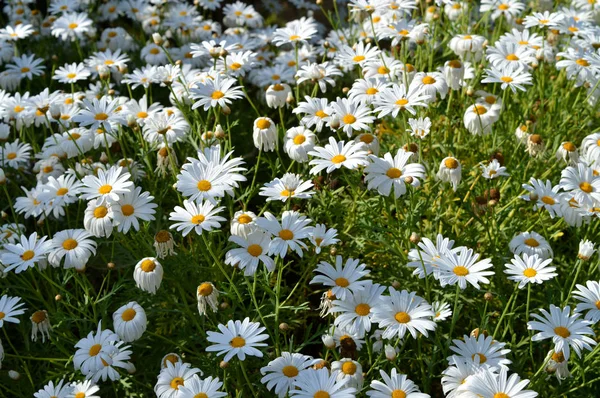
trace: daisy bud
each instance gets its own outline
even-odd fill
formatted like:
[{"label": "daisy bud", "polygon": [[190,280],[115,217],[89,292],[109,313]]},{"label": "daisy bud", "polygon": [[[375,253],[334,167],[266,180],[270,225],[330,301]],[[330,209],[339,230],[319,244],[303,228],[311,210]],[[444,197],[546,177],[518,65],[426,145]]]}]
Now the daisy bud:
[{"label": "daisy bud", "polygon": [[334,245],[333,247],[331,247],[329,252],[331,253],[329,254],[333,256],[337,254],[337,249]]},{"label": "daisy bud", "polygon": [[484,300],[488,301],[489,302],[493,300],[493,294],[490,292],[486,292],[484,295]]},{"label": "daisy bud", "polygon": [[156,32],[152,34],[152,38],[155,44],[159,46],[163,43],[163,39],[159,32]]},{"label": "daisy bud", "polygon": [[99,76],[101,80],[107,80],[110,76],[110,72],[109,68],[105,65],[100,65],[98,68],[98,70]]},{"label": "daisy bud", "polygon": [[214,133],[216,138],[218,139],[222,139],[225,137],[225,133],[221,125],[219,124],[218,124],[215,129],[215,133]]},{"label": "daisy bud", "polygon": [[350,88],[348,87],[343,87],[342,91],[345,95],[346,94],[349,92]]},{"label": "daisy bud", "polygon": [[229,303],[224,301],[225,302],[220,303],[219,307],[221,310],[225,310],[229,308]]},{"label": "daisy bud", "polygon": [[219,53],[219,56],[223,58],[225,58],[229,53],[226,49],[222,48]]},{"label": "daisy bud", "polygon": [[260,150],[267,151],[274,151],[277,145],[278,139],[277,129],[275,124],[270,118],[266,117],[262,117],[254,120],[253,133],[253,138],[255,147]]},{"label": "daisy bud", "polygon": [[105,163],[105,164],[108,163],[109,159],[106,153],[104,152],[102,152],[100,156],[100,162]]},{"label": "daisy bud", "polygon": [[392,287],[397,290],[400,289],[401,285],[399,281],[395,280],[392,283]]},{"label": "daisy bud", "polygon": [[323,4],[322,3],[322,0],[316,0],[316,4],[319,5]]},{"label": "daisy bud", "polygon": [[221,113],[227,116],[231,114],[231,108],[229,106],[225,105],[221,106]]},{"label": "daisy bud", "polygon": [[219,364],[220,368],[223,369],[224,369],[228,368],[229,364],[229,363],[225,361],[221,361]]},{"label": "daisy bud", "polygon": [[331,349],[335,348],[335,341],[333,338],[333,336],[327,334],[323,334],[322,337],[323,344],[324,344],[326,348]]},{"label": "daisy bud", "polygon": [[[128,67],[125,65],[120,65],[118,68],[119,72],[122,74],[124,74],[128,72]],[[115,94],[110,94],[112,95],[114,95]],[[110,93],[110,91],[108,92]]]},{"label": "daisy bud", "polygon": [[475,91],[473,87],[471,86],[468,87],[466,92],[467,96],[472,97],[474,95]]},{"label": "daisy bud", "polygon": [[286,103],[289,105],[294,105],[295,101],[295,99],[291,91],[287,94]]},{"label": "daisy bud", "polygon": [[220,54],[220,48],[218,47],[214,47],[209,50],[209,55],[213,58],[219,58]]},{"label": "daisy bud", "polygon": [[133,114],[129,114],[126,119],[128,127],[132,128],[132,129],[137,126],[137,123],[136,118]]},{"label": "daisy bud", "polygon": [[179,66],[181,66],[183,64],[182,60],[178,60],[174,62],[176,63],[175,64]]},{"label": "daisy bud", "polygon": [[50,106],[50,116],[55,120],[59,120],[61,115],[60,109],[60,105],[59,105],[55,103],[51,105]]},{"label": "daisy bud", "polygon": [[493,207],[497,205],[498,203],[498,201],[493,199],[489,201],[488,204],[489,207]]},{"label": "daisy bud", "polygon": [[59,294],[58,293],[55,297],[55,301],[60,301],[62,300],[62,296]]},{"label": "daisy bud", "polygon": [[580,241],[579,246],[578,258],[584,261],[585,261],[589,260],[596,251],[595,246],[594,248],[594,243],[588,240],[584,240]]},{"label": "daisy bud", "polygon": [[281,331],[285,332],[289,330],[289,325],[286,323],[280,323],[279,328]]},{"label": "daisy bud", "polygon": [[388,344],[386,344],[384,348],[384,350],[386,358],[390,361],[394,361],[397,357],[397,353],[393,346]]},{"label": "daisy bud", "polygon": [[539,199],[539,195],[538,197],[537,193],[533,192],[529,194],[530,201],[535,202]]},{"label": "daisy bud", "polygon": [[8,213],[7,213],[4,211],[3,210],[0,214],[1,214],[2,219],[7,219],[8,217]]},{"label": "daisy bud", "polygon": [[414,180],[412,176],[408,176],[404,178],[405,183],[410,185],[411,184],[412,184]]},{"label": "daisy bud", "polygon": [[331,129],[336,130],[340,127],[340,123],[339,116],[335,114],[331,116],[330,119],[329,125]]},{"label": "daisy bud", "polygon": [[323,43],[323,47],[325,48],[329,48],[330,46],[330,42],[328,41],[324,41]]},{"label": "daisy bud", "polygon": [[8,373],[9,377],[13,380],[15,380],[15,381],[20,379],[20,373],[14,370],[9,370]]},{"label": "daisy bud", "polygon": [[1,167],[0,170],[0,185],[4,185],[6,182],[6,178],[4,170]]},{"label": "daisy bud", "polygon": [[416,244],[418,244],[421,240],[420,235],[416,232],[412,232],[409,239],[411,243]]}]

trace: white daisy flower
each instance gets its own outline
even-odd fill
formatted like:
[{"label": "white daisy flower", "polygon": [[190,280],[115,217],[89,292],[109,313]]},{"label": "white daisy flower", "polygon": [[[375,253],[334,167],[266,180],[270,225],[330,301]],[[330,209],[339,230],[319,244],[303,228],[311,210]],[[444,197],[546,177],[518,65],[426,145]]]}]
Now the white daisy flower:
[{"label": "white daisy flower", "polygon": [[292,353],[283,351],[281,356],[271,361],[265,366],[260,369],[262,376],[261,383],[263,383],[269,391],[273,390],[280,398],[284,398],[293,387],[293,383],[297,380],[297,376],[303,371],[309,368],[318,361],[308,356],[298,353]]},{"label": "white daisy flower", "polygon": [[281,179],[277,178],[261,187],[259,195],[267,197],[266,201],[280,200],[285,203],[289,199],[293,198],[304,199],[309,199],[314,193],[314,191],[306,191],[314,186],[311,181],[303,181],[300,175],[291,173],[285,173]]},{"label": "white daisy flower", "polygon": [[97,199],[97,205],[118,202],[120,198],[119,194],[124,194],[129,193],[134,184],[130,179],[131,175],[124,171],[122,167],[113,166],[106,171],[99,169],[98,176],[88,175],[83,178],[82,198],[88,200]]},{"label": "white daisy flower", "polygon": [[179,390],[179,389],[185,386],[186,382],[190,382],[197,373],[203,374],[199,369],[191,367],[190,363],[177,362],[174,364],[170,362],[166,362],[167,366],[160,371],[157,382],[154,388],[154,391],[158,398],[177,398],[183,396]]},{"label": "white daisy flower", "polygon": [[177,231],[181,231],[183,236],[187,236],[193,229],[198,235],[202,235],[203,231],[209,232],[213,230],[222,227],[220,223],[226,221],[226,219],[218,215],[225,207],[216,207],[211,203],[207,201],[203,202],[197,202],[185,200],[183,201],[184,208],[176,205],[174,212],[170,212],[169,221],[177,221],[168,228],[173,229],[177,229]]},{"label": "white daisy flower", "polygon": [[290,390],[291,397],[300,398],[355,398],[357,390],[353,387],[346,387],[347,379],[342,380],[338,380],[336,372],[330,375],[329,369],[322,369],[316,370],[312,369],[308,369],[302,372],[294,383],[295,389]]},{"label": "white daisy flower", "polygon": [[515,254],[511,262],[513,264],[505,264],[506,269],[504,272],[509,275],[508,279],[519,283],[518,288],[523,289],[527,283],[534,283],[541,284],[545,281],[553,278],[559,274],[554,272],[557,268],[548,266],[552,262],[552,258],[544,260],[536,254],[530,256],[526,253],[522,253],[520,256]]},{"label": "white daisy flower", "polygon": [[369,283],[364,286],[364,289],[355,292],[347,294],[345,300],[334,300],[328,312],[336,315],[334,322],[335,326],[343,328],[352,327],[360,337],[371,330],[371,325],[374,312],[376,307],[382,303],[381,299],[382,293],[387,289],[382,285]]},{"label": "white daisy flower", "polygon": [[134,278],[137,287],[152,294],[155,294],[161,284],[164,272],[161,264],[154,258],[150,257],[147,257],[140,260],[136,265],[134,271]]},{"label": "white daisy flower", "polygon": [[396,369],[393,367],[389,376],[384,370],[380,370],[380,374],[384,382],[377,380],[373,380],[370,385],[371,390],[367,391],[367,396],[374,398],[405,397],[403,398],[429,398],[428,394],[421,393],[417,385],[403,374],[398,374]]},{"label": "white daisy flower", "polygon": [[320,254],[322,248],[339,242],[339,239],[337,239],[337,230],[333,228],[328,229],[324,224],[316,224],[309,233],[309,239],[311,243],[315,246],[315,250],[316,254]]},{"label": "white daisy flower", "polygon": [[576,307],[575,312],[581,313],[587,310],[585,316],[585,320],[592,322],[594,324],[600,320],[600,282],[594,281],[587,281],[585,285],[576,284],[577,290],[573,290],[573,294],[579,302]]},{"label": "white daisy flower", "polygon": [[554,254],[550,245],[546,240],[546,239],[539,234],[533,231],[529,232],[523,232],[516,235],[509,243],[509,248],[513,254],[519,255],[523,253],[530,255],[537,254],[540,258],[545,259],[552,258]]},{"label": "white daisy flower", "polygon": [[307,153],[317,159],[310,160],[309,164],[315,166],[310,169],[310,174],[316,174],[325,169],[328,174],[342,167],[343,166],[350,169],[354,169],[360,166],[365,166],[369,164],[367,157],[368,153],[364,148],[362,144],[358,144],[352,141],[346,143],[343,141],[337,142],[333,137],[329,137],[329,143],[325,147],[315,146],[313,151]]},{"label": "white daisy flower", "polygon": [[113,319],[115,331],[121,340],[125,342],[131,342],[139,339],[146,330],[147,322],[146,314],[143,308],[136,302],[132,301],[127,304],[122,306],[113,313]]},{"label": "white daisy flower", "polygon": [[37,232],[34,232],[28,237],[21,235],[19,243],[13,244],[8,243],[4,245],[4,249],[0,256],[0,260],[5,267],[3,271],[5,273],[14,270],[16,274],[33,267],[36,263],[44,262],[52,248],[52,241],[47,241],[47,235],[38,239]]},{"label": "white daisy flower", "polygon": [[223,384],[218,377],[214,378],[210,376],[204,379],[200,379],[196,373],[193,376],[185,381],[185,384],[180,387],[179,394],[180,398],[189,398],[202,397],[219,398],[226,397],[228,394],[219,390]]},{"label": "white daisy flower", "polygon": [[244,237],[232,235],[228,240],[242,247],[232,249],[227,252],[225,258],[225,263],[239,268],[244,270],[244,275],[249,276],[255,274],[260,260],[271,273],[275,268],[275,263],[273,259],[268,256],[271,240],[270,234],[265,233],[261,230],[255,230]]},{"label": "white daisy flower", "polygon": [[16,316],[21,315],[26,311],[24,307],[25,303],[21,302],[21,297],[11,297],[4,294],[0,299],[0,328],[3,327],[5,322],[19,324],[20,320]]},{"label": "white daisy flower", "polygon": [[408,163],[414,153],[399,149],[394,158],[390,153],[386,153],[382,159],[374,155],[368,155],[372,162],[364,170],[366,174],[365,180],[368,184],[368,189],[376,189],[382,195],[389,196],[393,187],[395,199],[407,193],[405,183],[417,187],[421,185],[419,179],[425,178],[425,169],[423,165],[416,163]]},{"label": "white daisy flower", "polygon": [[439,277],[441,286],[450,285],[458,284],[462,290],[467,287],[467,282],[479,289],[479,283],[489,284],[490,282],[487,276],[493,275],[494,271],[485,271],[493,266],[490,259],[485,259],[477,261],[480,255],[463,246],[460,250],[452,251],[447,251],[441,254],[441,258],[435,262],[439,265]]},{"label": "white daisy flower", "polygon": [[[461,360],[478,366],[506,368],[512,362],[505,357],[511,351],[504,348],[507,344],[494,340],[492,336],[486,336],[480,333],[478,337],[464,335],[462,339],[453,339],[453,344],[450,348]],[[455,356],[451,356],[446,359],[452,364],[458,363]]]},{"label": "white daisy flower", "polygon": [[66,229],[55,234],[52,240],[52,249],[47,257],[50,264],[56,267],[60,266],[62,259],[65,258],[64,265],[64,269],[73,268],[79,270],[83,270],[91,256],[96,254],[97,243],[91,239],[92,235],[83,229]]},{"label": "white daisy flower", "polygon": [[344,300],[348,294],[363,290],[369,282],[365,280],[359,280],[370,273],[365,264],[360,264],[360,261],[350,258],[347,259],[344,266],[342,256],[338,255],[336,257],[335,267],[324,261],[320,262],[314,272],[318,274],[310,282],[310,284],[319,283],[331,288],[332,293],[337,299]]},{"label": "white daisy flower", "polygon": [[265,347],[269,345],[261,342],[268,339],[269,335],[261,333],[267,329],[256,322],[251,322],[249,318],[245,318],[243,321],[233,320],[228,321],[227,325],[219,324],[218,327],[220,332],[207,331],[207,342],[215,343],[205,349],[209,352],[217,352],[217,357],[225,354],[224,361],[227,362],[236,355],[241,362],[245,360],[247,355],[252,356],[263,357],[263,353],[256,347]]}]

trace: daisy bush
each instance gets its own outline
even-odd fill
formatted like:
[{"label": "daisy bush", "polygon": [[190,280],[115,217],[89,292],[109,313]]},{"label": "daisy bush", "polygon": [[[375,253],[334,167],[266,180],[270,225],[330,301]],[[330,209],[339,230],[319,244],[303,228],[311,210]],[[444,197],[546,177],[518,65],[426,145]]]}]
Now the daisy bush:
[{"label": "daisy bush", "polygon": [[171,398],[269,397],[328,398],[474,398],[597,397],[600,390],[600,258],[597,252],[600,234],[600,2],[596,0],[458,0],[266,0],[250,2],[223,0],[6,0],[0,22],[0,396],[47,398],[146,397]]}]

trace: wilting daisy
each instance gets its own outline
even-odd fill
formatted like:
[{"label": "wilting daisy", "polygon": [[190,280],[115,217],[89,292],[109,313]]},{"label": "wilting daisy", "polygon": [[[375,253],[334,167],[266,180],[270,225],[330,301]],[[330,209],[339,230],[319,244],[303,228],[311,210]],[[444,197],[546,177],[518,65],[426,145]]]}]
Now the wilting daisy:
[{"label": "wilting daisy", "polygon": [[370,385],[371,390],[366,393],[368,397],[377,398],[401,397],[406,398],[429,398],[428,394],[421,393],[417,385],[403,374],[398,374],[396,369],[393,367],[389,375],[383,370],[379,371],[383,381],[373,380]]},{"label": "wilting daisy", "polygon": [[218,308],[218,302],[219,292],[214,285],[210,282],[202,282],[196,290],[196,293],[198,305],[198,310],[200,315],[205,315],[207,307],[209,305],[213,312],[216,312]]},{"label": "wilting daisy", "polygon": [[280,398],[285,397],[292,387],[298,376],[301,372],[311,367],[314,363],[319,362],[310,357],[299,353],[282,352],[281,356],[271,361],[265,366],[260,369],[262,376],[261,383],[265,384],[269,391],[273,390]]},{"label": "wilting daisy", "polygon": [[479,290],[479,283],[490,283],[486,276],[494,275],[494,271],[485,271],[493,266],[490,259],[485,259],[478,261],[480,255],[463,246],[460,250],[452,251],[447,251],[441,254],[441,258],[435,262],[439,265],[439,277],[441,286],[458,284],[462,290],[467,287],[467,282]]},{"label": "wilting daisy", "polygon": [[134,277],[137,287],[152,294],[155,294],[161,284],[163,276],[163,267],[155,258],[147,257],[139,261],[136,265],[134,271]]},{"label": "wilting daisy", "polygon": [[596,341],[587,335],[594,336],[594,332],[589,325],[589,322],[578,319],[582,314],[575,312],[572,315],[570,305],[562,309],[551,304],[549,312],[544,309],[540,310],[543,316],[536,314],[531,314],[535,321],[528,321],[528,330],[540,331],[532,337],[532,341],[538,341],[551,338],[555,344],[554,348],[555,352],[562,352],[566,360],[569,360],[571,348],[580,357],[583,349],[592,350],[592,346],[596,345]]},{"label": "wilting daisy", "polygon": [[554,278],[557,274],[553,271],[557,269],[548,265],[552,262],[552,258],[544,260],[536,254],[530,256],[526,253],[522,253],[521,256],[515,254],[510,264],[505,264],[506,269],[504,272],[508,274],[508,279],[519,283],[519,288],[524,288],[527,283],[535,283],[540,284],[547,280]]},{"label": "wilting daisy", "polygon": [[140,338],[146,329],[147,323],[146,314],[143,308],[136,302],[133,301],[121,307],[113,313],[113,319],[115,331],[121,340],[125,342],[131,342]]},{"label": "wilting daisy", "polygon": [[201,372],[199,369],[191,367],[190,363],[178,362],[174,364],[168,361],[165,368],[160,371],[157,382],[154,388],[154,391],[159,398],[176,398],[182,396],[181,392],[179,390],[180,388],[185,386],[186,382],[192,380],[194,375]]},{"label": "wilting daisy", "polygon": [[52,240],[52,249],[48,256],[48,260],[54,267],[59,266],[63,258],[65,259],[64,264],[64,268],[74,268],[78,270],[84,269],[90,257],[96,254],[96,249],[97,245],[95,241],[91,239],[92,235],[83,229],[66,229],[55,234]]},{"label": "wilting daisy", "polygon": [[454,191],[456,191],[461,180],[461,176],[462,168],[460,162],[456,158],[452,157],[446,157],[441,161],[438,172],[436,175],[437,178],[442,181],[451,183]]},{"label": "wilting daisy", "polygon": [[342,167],[343,166],[350,169],[354,169],[360,166],[364,166],[368,165],[367,154],[362,144],[358,144],[352,141],[346,143],[343,141],[337,142],[333,137],[329,137],[329,143],[323,147],[316,146],[313,151],[307,153],[315,158],[308,163],[313,166],[310,171],[311,174],[316,174],[325,169],[328,174]]},{"label": "wilting daisy", "polygon": [[227,325],[219,324],[218,327],[220,332],[207,331],[207,342],[215,343],[205,349],[209,352],[217,352],[218,357],[225,354],[224,361],[228,362],[232,357],[237,356],[240,361],[244,361],[247,355],[252,356],[263,357],[263,353],[256,348],[259,347],[265,347],[269,345],[261,342],[268,338],[268,334],[261,334],[267,329],[256,322],[251,322],[249,318],[245,318],[243,321],[233,320],[228,321]]},{"label": "wilting daisy", "polygon": [[225,258],[225,263],[239,268],[244,270],[244,275],[248,276],[256,273],[259,261],[263,263],[269,272],[273,271],[275,267],[275,263],[273,259],[268,256],[271,240],[270,234],[266,233],[261,230],[256,230],[245,236],[237,236],[233,235],[229,237],[229,241],[233,242],[242,247],[232,249],[227,252]]},{"label": "wilting daisy", "polygon": [[[478,337],[465,335],[462,339],[457,339],[453,340],[453,345],[449,348],[461,359],[477,366],[485,365],[485,367],[505,367],[512,362],[505,357],[511,350],[503,348],[507,345],[501,342],[495,341],[492,336],[486,336],[481,333]],[[453,362],[454,357],[448,357],[448,361]]]},{"label": "wilting daisy", "polygon": [[385,329],[382,335],[383,339],[399,338],[403,338],[407,331],[416,339],[418,333],[428,336],[428,331],[434,331],[436,326],[431,317],[435,315],[430,304],[420,297],[414,292],[409,292],[405,290],[398,292],[393,287],[389,287],[390,296],[382,296],[381,304],[373,309],[373,316],[372,321],[379,324],[380,328]]},{"label": "wilting daisy", "polygon": [[303,181],[300,175],[291,173],[285,173],[281,179],[277,178],[261,187],[259,195],[267,197],[266,202],[277,200],[279,200],[285,203],[289,199],[293,198],[304,199],[309,199],[314,193],[314,191],[308,191],[314,184],[310,181]]},{"label": "wilting daisy", "polygon": [[32,324],[32,328],[31,337],[32,341],[36,342],[38,338],[38,333],[41,333],[42,339],[42,343],[44,343],[46,339],[50,337],[50,332],[51,326],[49,320],[48,314],[46,310],[39,310],[34,312],[30,318]]},{"label": "wilting daisy", "polygon": [[207,201],[203,202],[196,202],[185,200],[183,201],[184,208],[177,206],[170,214],[169,221],[177,221],[169,227],[172,229],[177,229],[177,231],[182,231],[182,235],[187,236],[193,229],[199,236],[204,231],[210,232],[212,230],[220,227],[222,222],[226,221],[226,219],[218,215],[225,207],[216,207],[211,203]]},{"label": "wilting daisy", "polygon": [[318,274],[310,282],[310,284],[319,283],[331,288],[332,294],[340,300],[344,300],[349,293],[363,290],[369,282],[365,280],[359,280],[370,273],[365,264],[360,264],[359,260],[348,258],[344,266],[342,256],[338,255],[336,257],[335,267],[324,261],[320,262],[314,272]]},{"label": "wilting daisy", "polygon": [[0,318],[0,328],[4,327],[4,322],[20,324],[20,320],[16,317],[25,313],[24,302],[20,302],[21,298],[19,297],[11,297],[4,294],[0,299],[0,314],[2,315]]},{"label": "wilting daisy", "polygon": [[393,186],[395,198],[398,198],[406,193],[406,189],[405,182],[417,188],[420,184],[419,179],[425,178],[425,168],[421,164],[415,163],[408,163],[414,153],[399,149],[394,158],[390,153],[386,153],[382,159],[374,155],[368,155],[372,162],[364,170],[366,174],[365,180],[368,184],[368,189],[376,189],[382,195],[389,196]]},{"label": "wilting daisy", "polygon": [[551,247],[544,237],[533,231],[529,232],[523,232],[516,235],[509,243],[509,247],[512,252],[517,255],[524,253],[531,255],[537,254],[541,259],[553,258],[553,252]]},{"label": "wilting daisy", "polygon": [[4,273],[14,270],[16,274],[33,267],[41,261],[45,261],[48,253],[52,250],[52,241],[47,240],[47,235],[38,239],[37,232],[34,232],[28,237],[22,234],[19,243],[4,245],[4,250],[0,256],[0,260],[5,267]]},{"label": "wilting daisy", "polygon": [[313,150],[314,146],[315,146],[316,136],[312,131],[303,126],[289,128],[284,138],[284,149],[290,158],[298,162],[303,163],[308,161],[308,153]]},{"label": "wilting daisy", "polygon": [[290,389],[290,396],[298,398],[355,398],[356,389],[353,387],[346,387],[347,379],[337,380],[337,373],[330,374],[329,369],[308,369],[302,372],[294,383],[295,389]]}]

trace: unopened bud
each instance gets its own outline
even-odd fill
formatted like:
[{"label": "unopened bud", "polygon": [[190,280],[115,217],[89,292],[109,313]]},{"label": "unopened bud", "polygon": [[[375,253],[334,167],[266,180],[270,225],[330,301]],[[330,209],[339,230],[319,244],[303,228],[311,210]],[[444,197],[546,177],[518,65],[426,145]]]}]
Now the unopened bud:
[{"label": "unopened bud", "polygon": [[62,296],[59,294],[58,293],[55,297],[55,301],[60,301],[62,300]]},{"label": "unopened bud", "polygon": [[156,32],[152,34],[152,38],[155,44],[159,46],[163,43],[163,39],[159,32]]},{"label": "unopened bud", "polygon": [[405,183],[410,185],[411,184],[412,184],[414,180],[412,176],[408,176],[404,178]]},{"label": "unopened bud", "polygon": [[386,344],[384,348],[385,355],[388,360],[390,361],[394,361],[397,357],[397,353],[393,346],[389,344]]},{"label": "unopened bud", "polygon": [[219,366],[221,369],[225,369],[228,368],[229,364],[229,363],[225,361],[221,361],[219,364]]},{"label": "unopened bud", "polygon": [[109,160],[109,159],[106,153],[104,152],[102,152],[100,156],[100,162],[104,163],[106,164]]},{"label": "unopened bud", "polygon": [[295,103],[295,99],[291,91],[287,94],[286,103],[289,105],[293,105]]},{"label": "unopened bud", "polygon": [[14,370],[9,370],[8,373],[9,377],[13,380],[19,380],[20,376],[20,373]]},{"label": "unopened bud", "polygon": [[133,114],[129,114],[126,119],[127,121],[127,125],[132,129],[137,126],[137,123],[136,118]]},{"label": "unopened bud", "polygon": [[105,65],[101,65],[98,67],[98,71],[100,79],[105,80],[109,78],[110,76],[110,72],[109,68]]},{"label": "unopened bud", "polygon": [[335,348],[335,341],[332,336],[328,334],[324,334],[322,337],[323,344],[324,344],[326,348],[331,349]]},{"label": "unopened bud", "polygon": [[51,117],[55,120],[59,120],[61,117],[61,110],[60,105],[54,103],[50,105],[50,109],[49,107]]},{"label": "unopened bud", "polygon": [[107,264],[107,268],[110,269],[114,269],[115,267],[116,266],[114,262],[110,262]]},{"label": "unopened bud", "polygon": [[329,251],[330,255],[334,256],[335,255],[337,254],[337,249],[334,245],[333,247],[331,247]]},{"label": "unopened bud", "polygon": [[421,239],[420,235],[416,232],[412,232],[409,239],[411,243],[416,244],[418,244],[421,240]]},{"label": "unopened bud", "polygon": [[279,325],[279,329],[284,332],[289,330],[289,326],[288,324],[284,322],[285,323],[280,323]]},{"label": "unopened bud", "polygon": [[401,286],[399,281],[395,280],[392,283],[392,287],[395,289],[399,289]]},{"label": "unopened bud", "polygon": [[488,302],[493,300],[493,294],[490,292],[486,292],[484,295],[484,300],[488,301]]},{"label": "unopened bud", "polygon": [[229,308],[229,303],[224,301],[220,303],[220,308],[221,310],[225,310]]},{"label": "unopened bud", "polygon": [[223,114],[227,116],[231,114],[231,108],[229,106],[225,105],[224,104],[221,108],[222,115]]},{"label": "unopened bud", "polygon": [[221,48],[219,54],[220,57],[225,58],[229,53],[225,48]]}]

